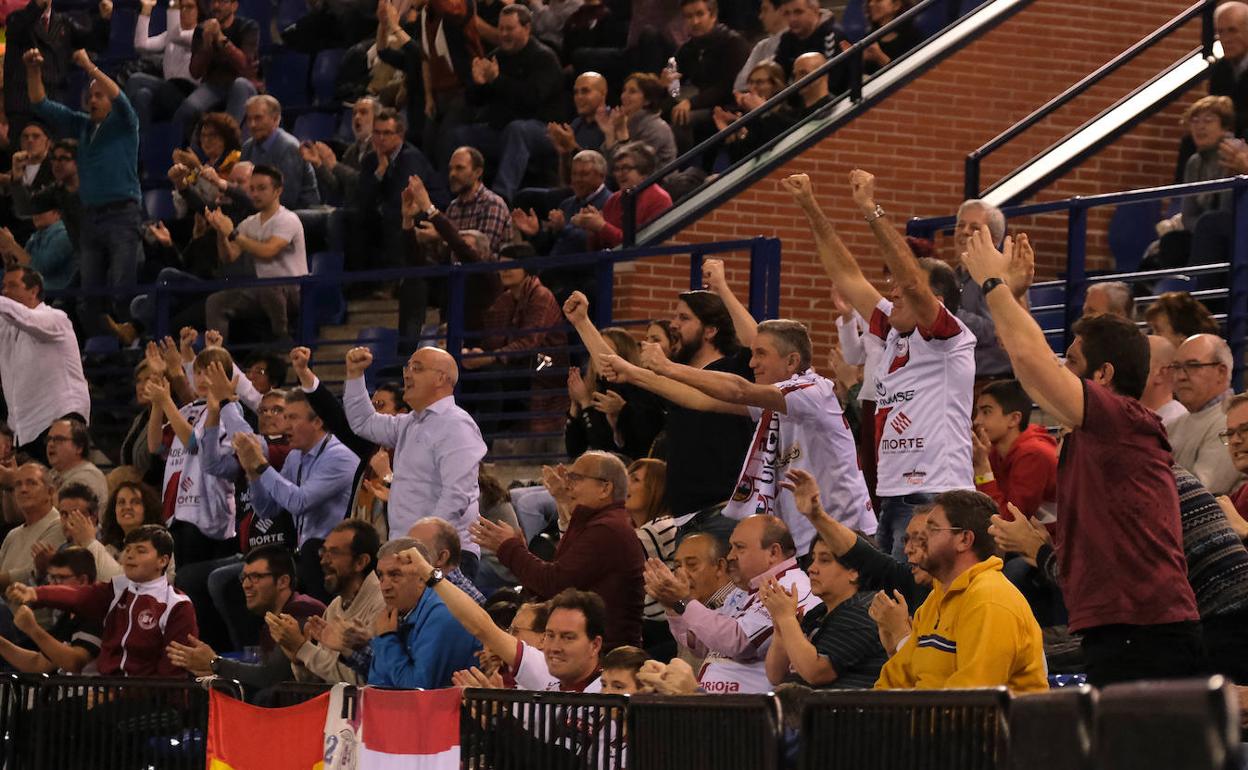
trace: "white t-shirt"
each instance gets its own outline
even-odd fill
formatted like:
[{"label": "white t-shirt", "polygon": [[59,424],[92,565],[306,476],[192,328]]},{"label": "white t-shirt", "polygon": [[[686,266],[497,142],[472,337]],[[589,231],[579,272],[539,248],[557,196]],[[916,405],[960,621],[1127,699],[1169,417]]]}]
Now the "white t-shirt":
[{"label": "white t-shirt", "polygon": [[[865,482],[859,466],[856,445],[831,381],[809,370],[774,385],[785,393],[786,414],[771,413],[770,435],[778,436],[775,453],[769,452],[777,481],[783,480],[786,472],[796,468],[810,472],[819,481],[821,503],[832,517],[846,526],[870,534],[875,533],[877,523]],[[793,493],[779,488],[776,498],[776,511],[769,511],[783,519],[793,535],[799,554],[807,554],[816,535],[813,525],[796,508]],[[749,406],[750,417],[758,421],[765,410]]]},{"label": "white t-shirt", "polygon": [[[711,650],[708,654],[698,675],[700,686],[708,694],[768,693],[773,687],[765,674],[765,661],[774,631],[772,619],[755,589],[747,594],[743,591],[734,592],[717,612],[730,616],[750,641],[750,651],[733,659]],[[775,576],[778,583],[790,591],[796,586],[799,610],[805,612],[820,604],[821,600],[812,594],[807,574],[795,566]]]},{"label": "white t-shirt", "polygon": [[517,688],[522,690],[598,693],[602,692],[602,681],[599,675],[582,689],[572,688],[565,690],[558,679],[551,674],[542,651],[523,642],[517,641],[517,664],[513,673]]},{"label": "white t-shirt", "polygon": [[[212,476],[204,470],[200,445],[203,441],[206,404],[200,400],[181,407],[180,412],[193,428],[193,448],[188,448],[175,434],[167,456],[163,482],[163,501],[165,514],[170,522],[177,520],[185,521],[197,527],[204,536],[217,540],[232,538],[235,534],[235,504],[233,480]],[[233,452],[226,431],[219,431],[220,451],[225,455]]]},{"label": "white t-shirt", "polygon": [[296,277],[308,275],[308,268],[303,227],[296,214],[284,207],[279,207],[276,213],[266,221],[262,223],[260,214],[255,214],[246,218],[238,226],[239,233],[249,238],[264,242],[275,236],[287,241],[288,245],[272,260],[255,259],[255,270],[257,278]]},{"label": "white t-shirt", "polygon": [[942,306],[931,328],[918,327],[904,336],[887,324],[893,303],[881,298],[870,320],[870,334],[884,341],[884,352],[876,368],[877,495],[886,497],[974,488],[970,436],[975,367],[974,354],[976,338],[962,322]]},{"label": "white t-shirt", "polygon": [[869,333],[868,325],[858,312],[854,311],[850,321],[845,321],[838,315],[835,320],[842,355],[846,363],[857,366],[863,366],[862,381],[858,397],[858,401],[873,401],[875,397],[875,370],[879,359],[883,354],[884,341]]}]

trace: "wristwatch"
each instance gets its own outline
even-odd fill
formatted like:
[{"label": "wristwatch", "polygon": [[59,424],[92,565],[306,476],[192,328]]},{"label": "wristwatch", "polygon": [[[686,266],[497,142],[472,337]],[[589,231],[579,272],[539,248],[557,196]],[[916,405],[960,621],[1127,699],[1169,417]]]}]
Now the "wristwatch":
[{"label": "wristwatch", "polygon": [[268,462],[263,462],[256,467],[255,472],[257,476],[263,475],[271,466]]},{"label": "wristwatch", "polygon": [[673,604],[672,609],[679,615],[683,615],[686,610],[688,605],[687,601],[683,600],[678,600]]},{"label": "wristwatch", "polygon": [[444,579],[444,574],[442,570],[438,568],[434,568],[426,582],[426,586],[429,588],[433,588]]},{"label": "wristwatch", "polygon": [[867,223],[871,223],[887,214],[881,205],[877,204],[873,212],[865,216],[864,218]]},{"label": "wristwatch", "polygon": [[209,667],[213,674],[217,674],[219,664],[223,659],[220,655],[216,655],[210,662]]},{"label": "wristwatch", "polygon": [[985,297],[986,296],[997,287],[1005,284],[1004,280],[998,277],[990,277],[984,281],[981,287],[982,293]]},{"label": "wristwatch", "polygon": [[235,241],[239,237],[239,232],[237,226],[227,235],[227,240],[231,242]]}]

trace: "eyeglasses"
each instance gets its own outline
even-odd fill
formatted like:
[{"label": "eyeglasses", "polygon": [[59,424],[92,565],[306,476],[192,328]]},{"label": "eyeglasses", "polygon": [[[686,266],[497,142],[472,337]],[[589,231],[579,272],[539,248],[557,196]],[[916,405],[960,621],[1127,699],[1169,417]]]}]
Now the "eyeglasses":
[{"label": "eyeglasses", "polygon": [[636,171],[637,169],[636,165],[617,163],[614,167],[614,171],[617,173],[631,171]]},{"label": "eyeglasses", "polygon": [[54,162],[72,162],[76,159],[71,155],[53,155],[50,159]]},{"label": "eyeglasses", "polygon": [[923,528],[929,533],[943,531],[957,532],[966,530],[966,528],[960,527],[944,527],[934,526],[929,523]]},{"label": "eyeglasses", "polygon": [[1224,445],[1229,445],[1232,437],[1236,437],[1240,441],[1248,441],[1248,422],[1242,424],[1218,433],[1218,436]]},{"label": "eyeglasses", "polygon": [[46,443],[64,443],[72,441],[72,437],[62,436],[51,436],[51,435],[46,438]]},{"label": "eyeglasses", "polygon": [[259,415],[266,416],[280,415],[284,413],[284,407],[278,406],[273,407],[261,407],[258,411]]},{"label": "eyeglasses", "polygon": [[399,133],[397,130],[389,129],[378,129],[374,128],[372,132],[374,135],[383,136],[396,135]]},{"label": "eyeglasses", "polygon": [[594,480],[602,482],[607,482],[607,479],[599,477],[585,475],[576,472],[568,471],[565,475],[565,477],[569,483],[576,483],[588,479]]},{"label": "eyeglasses", "polygon": [[1173,373],[1182,373],[1190,375],[1193,370],[1209,367],[1221,366],[1221,362],[1203,362],[1190,361],[1186,362],[1175,362],[1168,365],[1165,368]]},{"label": "eyeglasses", "polygon": [[271,572],[255,572],[249,573],[245,572],[240,575],[239,580],[241,584],[245,585],[256,582],[267,577],[273,577],[275,573]]},{"label": "eyeglasses", "polygon": [[523,632],[536,633],[536,629],[532,628],[521,627],[513,625],[507,629],[508,634],[515,636],[519,633]]},{"label": "eyeglasses", "polygon": [[318,549],[318,556],[322,557],[328,555],[337,557],[338,556],[351,555],[351,551],[343,549],[327,548],[323,546]]}]

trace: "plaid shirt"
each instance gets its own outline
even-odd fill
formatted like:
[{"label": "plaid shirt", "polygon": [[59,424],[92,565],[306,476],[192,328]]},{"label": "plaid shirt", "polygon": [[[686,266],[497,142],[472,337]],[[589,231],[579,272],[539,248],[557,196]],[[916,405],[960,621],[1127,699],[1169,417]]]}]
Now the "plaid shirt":
[{"label": "plaid shirt", "polygon": [[445,213],[447,217],[457,230],[477,230],[485,234],[489,240],[492,254],[496,254],[508,242],[510,235],[510,212],[505,201],[498,195],[480,183],[476,190],[465,200],[463,196],[459,196],[452,200]]}]

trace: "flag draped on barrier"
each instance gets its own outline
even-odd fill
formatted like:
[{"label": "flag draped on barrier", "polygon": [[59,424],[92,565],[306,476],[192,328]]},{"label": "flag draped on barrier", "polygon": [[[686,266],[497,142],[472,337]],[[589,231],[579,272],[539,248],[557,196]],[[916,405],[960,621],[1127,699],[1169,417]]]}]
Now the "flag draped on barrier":
[{"label": "flag draped on barrier", "polygon": [[361,746],[356,770],[388,770],[400,768],[407,770],[458,770],[460,765],[459,728],[461,691],[456,688],[431,691],[394,691],[366,688],[361,694]]},{"label": "flag draped on barrier", "polygon": [[302,704],[283,708],[263,708],[251,706],[214,690],[210,692],[207,770],[255,770],[261,768],[300,770],[319,770],[323,765],[323,737],[330,694],[326,693]]}]

